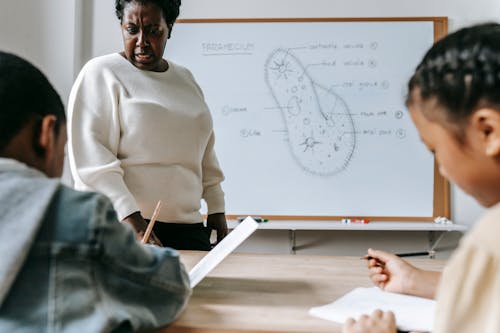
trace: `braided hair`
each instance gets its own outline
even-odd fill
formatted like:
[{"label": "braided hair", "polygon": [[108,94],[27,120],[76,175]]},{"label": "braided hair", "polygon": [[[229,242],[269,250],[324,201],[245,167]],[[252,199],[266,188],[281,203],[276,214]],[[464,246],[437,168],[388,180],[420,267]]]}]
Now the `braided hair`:
[{"label": "braided hair", "polygon": [[460,127],[468,120],[470,115],[480,107],[491,107],[500,111],[500,24],[488,23],[462,29],[441,39],[427,52],[422,61],[418,66],[408,85],[409,94],[406,102],[408,106],[414,103],[412,93],[418,87],[420,97],[424,102],[434,99],[440,106],[444,107],[446,120]]},{"label": "braided hair", "polygon": [[165,21],[169,26],[173,26],[176,20],[179,15],[180,10],[179,9],[181,5],[181,0],[115,0],[115,13],[118,19],[122,22],[124,8],[126,4],[132,2],[136,2],[142,4],[152,3],[162,10],[163,17]]}]

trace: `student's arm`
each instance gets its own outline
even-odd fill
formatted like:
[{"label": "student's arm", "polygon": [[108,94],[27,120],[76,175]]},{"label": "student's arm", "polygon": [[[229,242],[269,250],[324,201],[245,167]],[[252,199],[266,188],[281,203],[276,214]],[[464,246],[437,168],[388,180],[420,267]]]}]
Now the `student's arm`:
[{"label": "student's arm", "polygon": [[118,95],[119,83],[109,70],[90,61],[82,70],[75,82],[70,95],[68,106],[68,152],[71,170],[77,189],[101,192],[111,199],[120,219],[131,223],[137,231],[145,231],[146,225],[142,218],[127,220],[131,215],[139,211],[138,204],[130,192],[123,178],[124,173],[120,161],[117,156],[121,133]]},{"label": "student's arm", "polygon": [[428,271],[417,268],[395,255],[386,252],[369,249],[367,254],[374,258],[368,261],[369,275],[374,284],[385,291],[410,295],[434,299],[441,275],[441,272]]},{"label": "student's arm", "polygon": [[220,168],[214,149],[214,141],[215,143],[214,133],[212,132],[202,161],[203,183],[203,197],[207,203],[208,210],[207,225],[208,229],[213,229],[217,231],[217,243],[221,241],[228,233],[227,223],[224,212],[225,210],[224,194],[220,185],[224,178],[222,171]]},{"label": "student's arm", "polygon": [[142,245],[137,241],[133,232],[129,225],[119,223],[111,204],[105,197],[101,197],[96,207],[95,218],[96,242],[102,250],[98,257],[96,270],[101,299],[110,301],[107,311],[115,311],[115,318],[124,318],[135,331],[150,330],[170,323],[178,316],[185,306],[191,292],[188,275],[179,259],[179,255],[175,250],[151,245]]}]

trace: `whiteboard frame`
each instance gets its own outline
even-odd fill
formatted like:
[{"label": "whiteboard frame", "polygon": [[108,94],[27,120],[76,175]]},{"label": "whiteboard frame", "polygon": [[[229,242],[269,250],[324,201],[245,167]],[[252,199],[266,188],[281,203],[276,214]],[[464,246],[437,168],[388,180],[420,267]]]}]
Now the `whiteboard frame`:
[{"label": "whiteboard frame", "polygon": [[[433,216],[303,216],[295,215],[291,216],[287,215],[264,215],[261,217],[271,220],[319,220],[323,221],[334,220],[338,220],[346,218],[353,219],[366,219],[372,221],[389,221],[412,222],[426,222],[433,221],[438,217],[442,217],[451,218],[450,199],[450,184],[439,172],[439,167],[434,159],[434,185]],[[296,22],[432,22],[434,31],[434,42],[436,42],[447,34],[448,30],[448,17],[365,17],[349,18],[344,18],[235,18],[213,19],[178,19],[175,24],[190,23],[263,23]],[[228,219],[237,219],[239,215],[226,215]]]}]

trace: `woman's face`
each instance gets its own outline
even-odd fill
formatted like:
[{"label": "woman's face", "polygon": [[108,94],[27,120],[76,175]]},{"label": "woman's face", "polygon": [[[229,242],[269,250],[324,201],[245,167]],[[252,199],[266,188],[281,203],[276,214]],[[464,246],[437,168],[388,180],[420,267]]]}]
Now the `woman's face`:
[{"label": "woman's face", "polygon": [[429,120],[424,114],[437,114],[446,112],[437,103],[429,102],[423,102],[420,98],[418,93],[414,93],[413,103],[409,106],[410,114],[423,142],[434,155],[439,166],[440,173],[446,178],[452,181],[484,206],[489,207],[499,202],[500,188],[499,166],[498,159],[485,154],[481,135],[469,124],[465,127],[463,142],[458,141],[455,133],[449,128],[443,125],[444,119]]},{"label": "woman's face", "polygon": [[143,4],[132,1],[126,4],[124,8],[121,26],[124,45],[124,56],[136,67],[143,70],[154,71],[165,71],[168,65],[163,58],[165,47],[170,34],[170,28],[164,20],[161,9],[152,3],[147,3]]}]

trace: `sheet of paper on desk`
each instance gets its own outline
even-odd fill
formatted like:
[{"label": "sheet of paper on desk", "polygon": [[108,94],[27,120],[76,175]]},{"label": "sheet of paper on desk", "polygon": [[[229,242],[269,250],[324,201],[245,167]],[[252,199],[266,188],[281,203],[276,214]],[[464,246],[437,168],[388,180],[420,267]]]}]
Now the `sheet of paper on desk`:
[{"label": "sheet of paper on desk", "polygon": [[323,306],[311,308],[309,312],[311,315],[336,322],[343,323],[350,317],[357,319],[364,314],[372,314],[374,310],[379,309],[386,311],[392,311],[395,315],[398,329],[405,331],[432,331],[434,321],[435,301],[423,298],[385,292],[376,287],[371,288],[357,288],[332,303]]},{"label": "sheet of paper on desk", "polygon": [[213,269],[228,255],[233,251],[247,238],[258,228],[258,223],[250,217],[248,217],[230,232],[227,236],[193,267],[189,273],[191,288],[193,288]]}]

